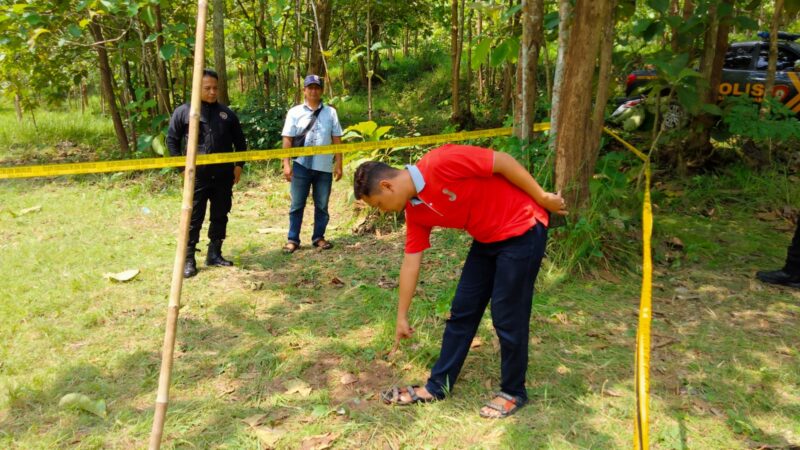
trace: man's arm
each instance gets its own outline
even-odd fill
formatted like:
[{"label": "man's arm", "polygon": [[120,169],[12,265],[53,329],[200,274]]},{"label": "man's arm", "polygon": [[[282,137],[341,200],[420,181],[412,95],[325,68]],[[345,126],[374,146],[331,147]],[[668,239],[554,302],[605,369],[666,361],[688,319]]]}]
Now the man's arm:
[{"label": "man's arm", "polygon": [[[283,172],[284,176],[287,181],[291,181],[292,177],[292,166],[291,159],[287,157],[283,159]],[[285,149],[292,148],[293,144],[293,138],[288,136],[282,136],[282,148]]]},{"label": "man's arm", "polygon": [[[334,153],[334,160],[333,175],[335,180],[338,181],[341,179],[343,172],[343,157],[342,153]],[[332,136],[332,144],[337,145],[341,144],[341,136]]]},{"label": "man's arm", "polygon": [[186,127],[183,113],[185,109],[179,106],[174,112],[170,120],[168,131],[165,141],[169,152],[171,156],[181,156],[182,154],[181,148],[183,139],[186,134]]},{"label": "man's arm", "polygon": [[417,286],[420,269],[423,256],[423,252],[409,254],[405,253],[400,270],[398,307],[397,317],[395,347],[399,344],[399,339],[411,337],[414,331],[410,326],[408,322],[408,313]]},{"label": "man's arm", "polygon": [[500,152],[494,151],[493,173],[501,174],[510,182],[525,192],[530,196],[540,205],[549,211],[561,215],[567,215],[566,205],[560,193],[550,193],[545,191],[525,168],[518,163],[512,156],[504,152]]}]

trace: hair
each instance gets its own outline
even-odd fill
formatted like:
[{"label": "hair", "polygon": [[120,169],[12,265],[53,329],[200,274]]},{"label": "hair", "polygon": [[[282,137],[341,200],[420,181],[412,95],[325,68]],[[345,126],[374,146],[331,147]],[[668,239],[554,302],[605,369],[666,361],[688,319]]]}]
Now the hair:
[{"label": "hair", "polygon": [[354,176],[354,197],[358,200],[371,196],[377,192],[379,183],[382,180],[394,178],[400,171],[384,163],[375,161],[369,161],[361,164],[357,169]]},{"label": "hair", "polygon": [[211,77],[217,80],[219,80],[219,77],[216,71],[209,69],[204,69],[203,72],[203,77]]}]

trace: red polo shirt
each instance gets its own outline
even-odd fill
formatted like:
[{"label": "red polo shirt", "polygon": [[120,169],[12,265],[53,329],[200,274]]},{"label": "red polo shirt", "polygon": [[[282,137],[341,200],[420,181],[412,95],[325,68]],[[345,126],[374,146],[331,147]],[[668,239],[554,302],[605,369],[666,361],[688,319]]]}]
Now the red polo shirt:
[{"label": "red polo shirt", "polygon": [[416,199],[407,203],[405,210],[407,226],[405,253],[418,253],[430,247],[430,233],[434,226],[464,229],[477,241],[487,243],[500,241],[523,234],[538,222],[548,225],[549,217],[547,211],[535,202],[532,198],[501,175],[493,173],[494,151],[474,146],[447,144],[429,152],[416,163],[425,184],[422,190],[418,192]]}]

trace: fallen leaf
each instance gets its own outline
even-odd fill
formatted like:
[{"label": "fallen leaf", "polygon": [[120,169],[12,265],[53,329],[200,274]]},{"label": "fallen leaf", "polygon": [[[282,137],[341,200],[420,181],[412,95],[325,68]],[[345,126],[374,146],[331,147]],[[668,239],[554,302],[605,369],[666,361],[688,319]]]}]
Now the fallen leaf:
[{"label": "fallen leaf", "polygon": [[570,369],[563,365],[560,365],[557,369],[557,373],[558,373],[561,375],[565,375],[571,373],[571,369]]},{"label": "fallen leaf", "polygon": [[345,284],[341,279],[337,277],[333,277],[330,283],[336,287],[343,287]]},{"label": "fallen leaf", "polygon": [[396,281],[386,279],[383,275],[378,282],[378,286],[383,289],[393,289],[397,287],[398,285]]},{"label": "fallen leaf", "polygon": [[301,450],[322,450],[330,448],[333,442],[339,435],[335,433],[327,433],[322,435],[314,436],[303,439],[301,446]]},{"label": "fallen leaf", "polygon": [[677,237],[671,237],[667,242],[667,246],[676,250],[683,250],[685,246],[681,239]]},{"label": "fallen leaf", "polygon": [[490,379],[486,379],[484,383],[484,387],[488,390],[491,390],[492,388],[492,380]]},{"label": "fallen leaf", "polygon": [[340,379],[341,384],[346,385],[352,384],[358,381],[358,378],[354,375],[350,373],[345,373]]},{"label": "fallen leaf", "polygon": [[781,219],[781,215],[780,212],[774,211],[770,211],[768,212],[762,212],[756,213],[756,217],[760,220],[765,221],[773,221]]},{"label": "fallen leaf", "polygon": [[73,409],[82,410],[96,415],[105,419],[107,413],[105,400],[101,399],[96,401],[91,400],[91,398],[86,395],[78,393],[69,393],[62,397],[59,402],[59,406],[68,409]]},{"label": "fallen leaf", "polygon": [[600,270],[597,274],[600,278],[606,281],[613,283],[620,283],[621,279],[615,274],[609,271],[605,270],[601,271]]},{"label": "fallen leaf", "polygon": [[27,214],[40,211],[43,207],[41,205],[37,205],[35,206],[23,209],[17,212],[10,211],[11,215],[16,218]]},{"label": "fallen leaf", "polygon": [[568,319],[566,313],[562,312],[560,312],[553,315],[558,321],[565,325],[569,324],[568,323]]},{"label": "fallen leaf", "polygon": [[246,418],[241,420],[245,423],[255,428],[259,425],[264,422],[264,421],[268,416],[268,414],[258,414]]},{"label": "fallen leaf", "polygon": [[270,228],[261,228],[256,231],[260,234],[278,233],[282,233],[281,234],[288,232],[288,229],[276,228],[268,227]]},{"label": "fallen leaf", "polygon": [[117,273],[106,273],[102,276],[110,280],[121,282],[126,282],[131,280],[137,276],[141,271],[138,269],[130,269],[125,271]]},{"label": "fallen leaf", "polygon": [[615,390],[611,389],[604,389],[603,392],[604,395],[611,397],[622,397],[622,394]]},{"label": "fallen leaf", "polygon": [[306,398],[311,393],[312,389],[307,383],[301,380],[292,380],[287,383],[286,386],[287,389],[285,393],[288,394],[292,394],[297,393]]},{"label": "fallen leaf", "polygon": [[264,426],[254,428],[254,431],[259,440],[268,448],[274,448],[277,443],[283,436],[286,432],[285,430],[281,429]]},{"label": "fallen leaf", "polygon": [[476,348],[482,346],[482,341],[480,337],[474,337],[470,345],[470,348]]},{"label": "fallen leaf", "polygon": [[533,336],[531,339],[531,344],[534,345],[538,345],[542,343],[542,339],[541,338],[537,336]]}]

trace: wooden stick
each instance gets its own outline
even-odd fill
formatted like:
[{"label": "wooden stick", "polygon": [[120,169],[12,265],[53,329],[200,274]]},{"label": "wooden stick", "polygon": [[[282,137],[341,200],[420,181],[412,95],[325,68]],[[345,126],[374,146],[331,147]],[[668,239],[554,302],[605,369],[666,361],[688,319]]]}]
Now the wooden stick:
[{"label": "wooden stick", "polygon": [[184,177],[184,185],[178,243],[173,268],[165,334],[162,352],[162,361],[152,429],[150,438],[149,449],[154,450],[160,449],[169,398],[170,380],[176,336],[184,267],[187,249],[188,232],[191,215],[195,182],[196,160],[201,102],[201,88],[204,66],[204,47],[206,30],[207,0],[198,0],[193,77],[189,129]]}]

